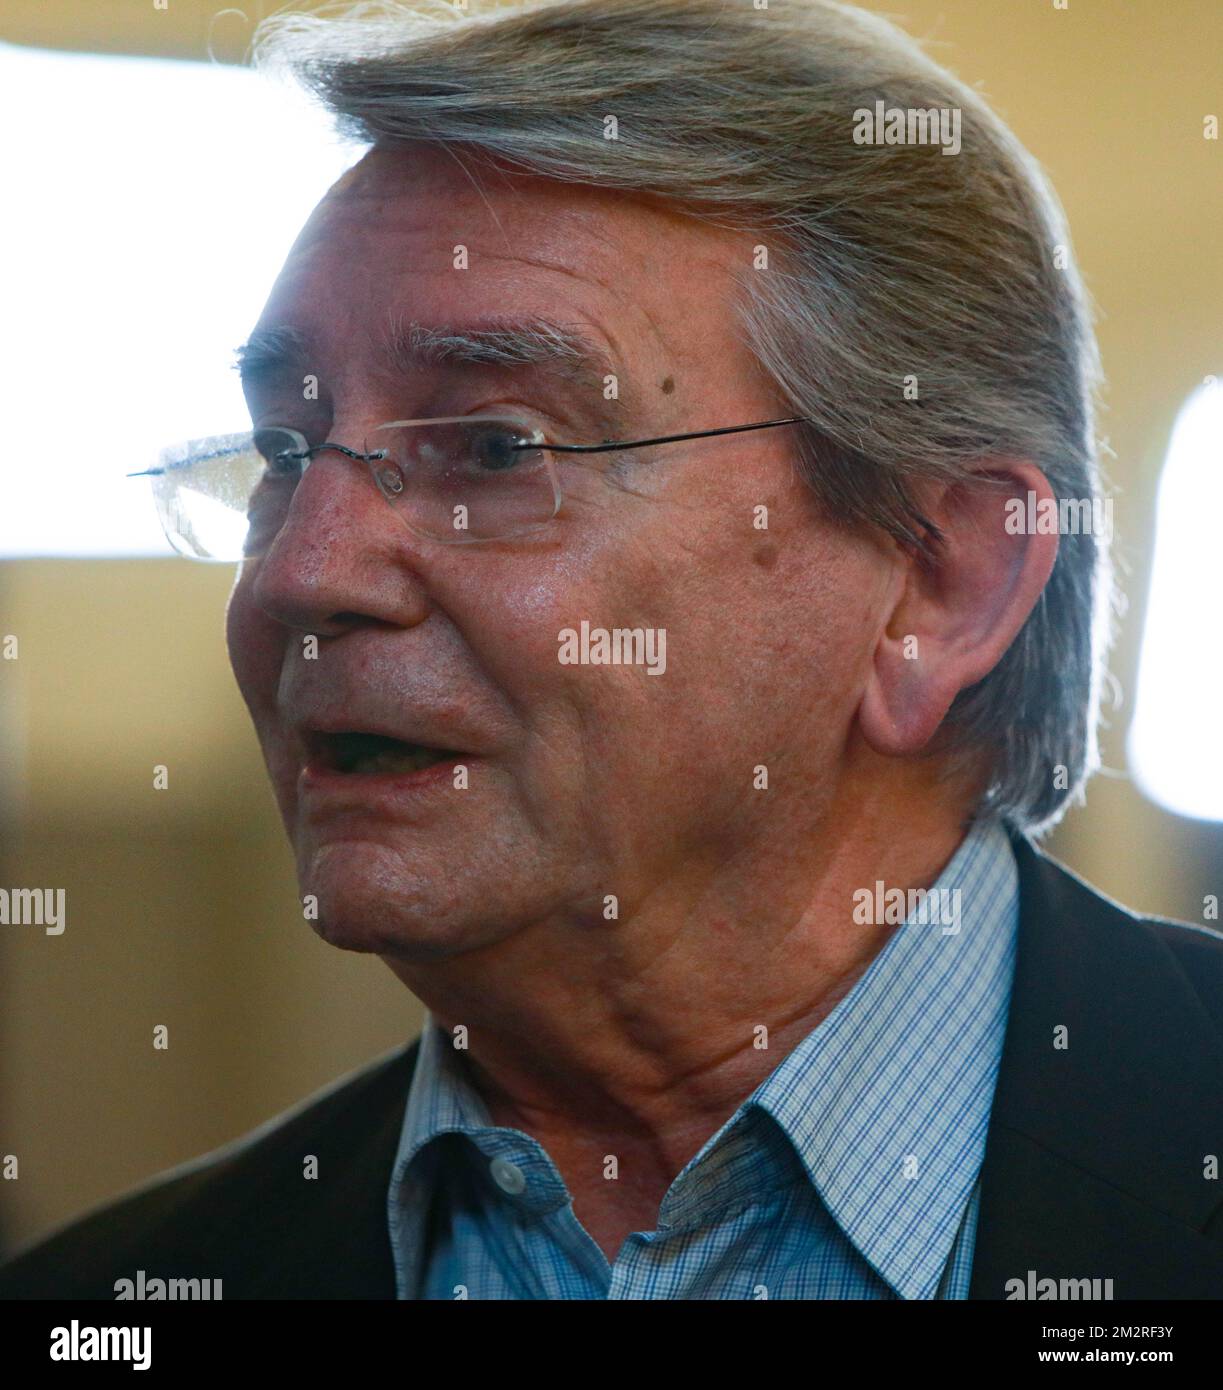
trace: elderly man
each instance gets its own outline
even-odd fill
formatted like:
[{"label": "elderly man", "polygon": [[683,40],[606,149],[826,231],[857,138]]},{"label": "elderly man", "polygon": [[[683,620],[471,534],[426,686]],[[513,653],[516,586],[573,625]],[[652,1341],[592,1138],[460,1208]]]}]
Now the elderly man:
[{"label": "elderly man", "polygon": [[1093,431],[1095,342],[1056,203],[1034,166],[986,106],[886,23],[823,0],[576,0],[467,16],[446,5],[337,22],[281,20],[264,37],[371,146],[302,230],[240,361],[254,430],[170,449],[152,478],[169,534],[186,553],[243,559],[228,613],[229,646],[295,852],[306,916],[330,944],[378,954],[430,1011],[423,1036],[259,1132],[80,1221],[8,1267],[5,1293],[109,1297],[124,1276],[221,1278],[225,1297],[895,1299],[1038,1297],[1049,1287],[1111,1298],[1223,1294],[1223,1209],[1209,1163],[1219,1141],[1221,943],[1211,932],[1133,917],[1045,859],[1031,844],[1079,792],[1095,761],[1095,698],[1109,588],[1102,537],[1012,523],[1099,494]]}]

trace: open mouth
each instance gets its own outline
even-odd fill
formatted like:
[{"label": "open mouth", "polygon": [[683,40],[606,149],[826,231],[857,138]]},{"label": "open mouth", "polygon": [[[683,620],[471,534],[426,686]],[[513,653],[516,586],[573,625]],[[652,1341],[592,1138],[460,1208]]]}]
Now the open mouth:
[{"label": "open mouth", "polygon": [[423,770],[436,764],[455,760],[459,755],[453,751],[412,743],[381,735],[355,731],[343,731],[335,733],[316,734],[310,739],[312,760],[319,767],[339,773],[358,775],[403,775]]}]

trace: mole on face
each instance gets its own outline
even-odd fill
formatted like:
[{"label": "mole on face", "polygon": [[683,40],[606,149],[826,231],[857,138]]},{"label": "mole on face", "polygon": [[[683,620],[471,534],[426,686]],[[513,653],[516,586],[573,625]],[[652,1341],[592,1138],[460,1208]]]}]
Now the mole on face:
[{"label": "mole on face", "polygon": [[661,384],[661,389],[664,394],[671,394],[674,390],[674,381],[672,377],[668,376]]}]

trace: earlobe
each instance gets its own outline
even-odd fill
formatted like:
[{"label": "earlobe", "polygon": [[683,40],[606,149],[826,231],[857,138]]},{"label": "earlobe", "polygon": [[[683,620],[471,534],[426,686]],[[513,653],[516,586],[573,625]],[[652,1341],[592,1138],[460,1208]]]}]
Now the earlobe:
[{"label": "earlobe", "polygon": [[993,462],[978,480],[951,485],[924,509],[941,533],[932,561],[922,564],[916,556],[906,557],[904,584],[877,644],[859,708],[859,726],[870,747],[887,756],[918,754],[933,738],[959,692],[983,679],[997,664],[1024,625],[1052,571],[1057,551],[1057,535],[1015,526],[1016,499],[1022,499],[1025,514],[1054,494],[1042,471],[1029,462]]},{"label": "earlobe", "polygon": [[897,637],[886,633],[881,636],[859,709],[859,720],[864,736],[875,751],[888,756],[905,756],[919,753],[936,733],[957,692],[923,659],[921,635],[908,632]]}]

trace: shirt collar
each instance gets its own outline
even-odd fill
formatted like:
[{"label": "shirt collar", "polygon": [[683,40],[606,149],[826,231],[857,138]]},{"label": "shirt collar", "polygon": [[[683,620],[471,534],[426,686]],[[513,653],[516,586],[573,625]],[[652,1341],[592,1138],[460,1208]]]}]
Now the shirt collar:
[{"label": "shirt collar", "polygon": [[446,1035],[430,1014],[426,1014],[417,1062],[413,1074],[395,1167],[398,1173],[434,1138],[443,1133],[460,1133],[474,1136],[493,1124],[484,1100],[464,1074],[453,1040]]},{"label": "shirt collar", "polygon": [[[982,1162],[1010,995],[1018,911],[1018,872],[1009,839],[998,821],[976,823],[933,886],[943,907],[958,904],[958,914],[934,921],[929,906],[899,926],[855,986],[744,1103],[765,1110],[784,1130],[831,1215],[868,1262],[905,1299],[933,1298],[952,1249]],[[880,883],[867,889],[873,910],[888,890]]]}]

